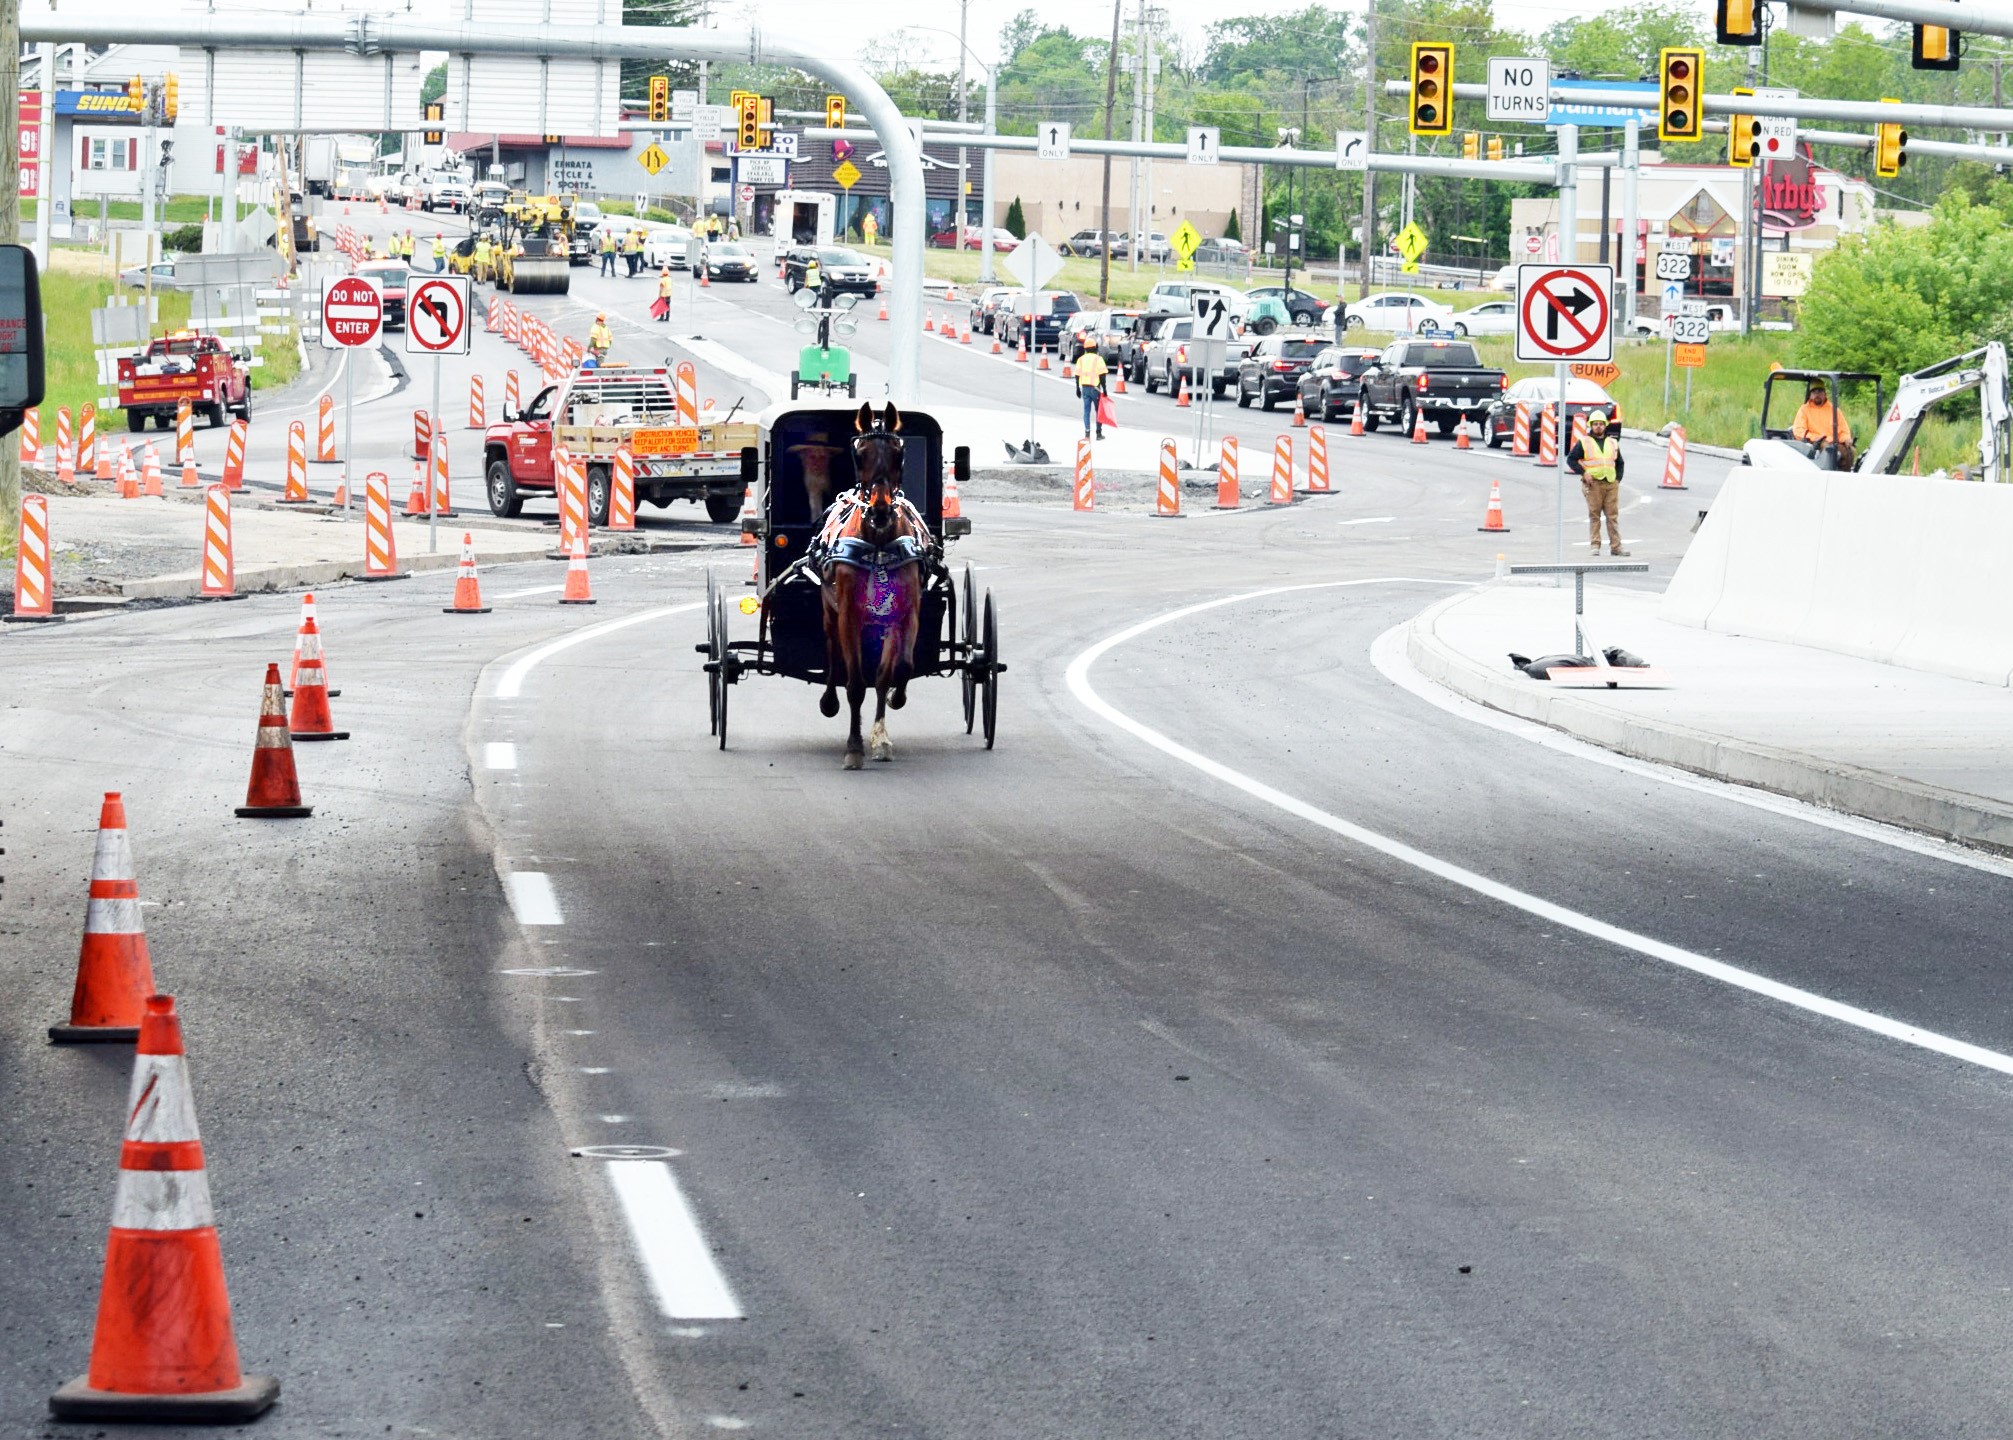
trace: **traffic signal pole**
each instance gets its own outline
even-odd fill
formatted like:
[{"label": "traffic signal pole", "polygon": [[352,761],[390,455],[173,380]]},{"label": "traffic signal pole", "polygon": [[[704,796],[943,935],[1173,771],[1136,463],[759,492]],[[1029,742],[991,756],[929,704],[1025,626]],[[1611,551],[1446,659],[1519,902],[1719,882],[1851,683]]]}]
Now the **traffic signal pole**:
[{"label": "traffic signal pole", "polygon": [[[1558,127],[1557,183],[1561,232],[1560,259],[1569,266],[1578,264],[1577,160],[1579,127],[1573,123]],[[1555,363],[1556,406],[1555,451],[1555,563],[1564,564],[1564,532],[1566,457],[1570,434],[1567,406],[1568,364],[1562,360]]]}]

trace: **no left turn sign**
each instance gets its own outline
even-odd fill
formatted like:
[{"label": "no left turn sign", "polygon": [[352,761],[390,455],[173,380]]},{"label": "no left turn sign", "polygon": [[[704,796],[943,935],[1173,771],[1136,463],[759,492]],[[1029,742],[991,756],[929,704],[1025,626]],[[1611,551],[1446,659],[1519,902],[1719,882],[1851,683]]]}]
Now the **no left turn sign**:
[{"label": "no left turn sign", "polygon": [[471,350],[468,320],[471,304],[471,282],[469,277],[442,275],[418,281],[411,288],[407,305],[405,352],[409,354],[467,354]]},{"label": "no left turn sign", "polygon": [[1604,361],[1612,357],[1610,297],[1614,281],[1613,267],[1601,265],[1522,264],[1518,267],[1516,356],[1520,361],[1557,362]]}]

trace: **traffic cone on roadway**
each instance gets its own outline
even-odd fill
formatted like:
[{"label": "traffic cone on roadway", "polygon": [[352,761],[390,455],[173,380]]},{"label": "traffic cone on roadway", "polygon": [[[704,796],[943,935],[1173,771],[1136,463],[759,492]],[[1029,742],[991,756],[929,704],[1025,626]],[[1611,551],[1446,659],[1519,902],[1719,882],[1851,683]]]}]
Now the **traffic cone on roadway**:
[{"label": "traffic cone on roadway", "polygon": [[335,731],[330,705],[319,632],[315,621],[311,616],[304,620],[300,640],[300,665],[288,727],[292,741],[323,741],[349,738],[349,732]]},{"label": "traffic cone on roadway", "polygon": [[885,293],[880,300],[878,316],[878,320],[885,322],[889,319],[889,315]]},{"label": "traffic cone on roadway", "polygon": [[992,336],[991,340],[990,353],[994,355],[999,355],[1003,353],[1001,341],[996,331]]},{"label": "traffic cone on roadway", "polygon": [[1424,445],[1429,443],[1426,431],[1423,411],[1415,410],[1415,422],[1410,439],[1411,443],[1417,445]]},{"label": "traffic cone on roadway", "polygon": [[1043,371],[1047,371],[1051,369],[1047,353],[1046,351],[1038,351],[1038,368]]},{"label": "traffic cone on roadway", "polygon": [[1478,527],[1479,531],[1490,533],[1507,533],[1509,529],[1504,521],[1500,484],[1500,480],[1492,480],[1484,523]]},{"label": "traffic cone on roadway", "polygon": [[941,508],[941,516],[945,519],[962,518],[961,498],[955,471],[947,471],[945,475]]},{"label": "traffic cone on roadway", "polygon": [[1064,360],[1062,367],[1062,377],[1066,380],[1070,380],[1074,379],[1074,373],[1072,361]]},{"label": "traffic cone on roadway", "polygon": [[50,1410],[56,1419],[227,1423],[254,1419],[273,1404],[280,1390],[276,1378],[242,1375],[179,1021],[172,997],[154,994],[145,999],[128,1098],[117,1186],[88,1369],[50,1396]]},{"label": "traffic cone on roadway", "polygon": [[[303,593],[300,623],[298,627],[286,693],[290,698],[298,689],[300,684],[306,638],[310,625],[318,623],[318,614],[314,594]],[[340,689],[330,689],[327,693],[332,697],[340,696]],[[326,682],[326,662],[324,649],[323,654],[323,675]]]},{"label": "traffic cone on roadway", "polygon": [[429,512],[430,501],[426,462],[421,461],[414,464],[413,486],[409,494],[408,501],[402,513],[409,517],[426,518]]},{"label": "traffic cone on roadway", "polygon": [[475,549],[471,533],[464,532],[452,605],[443,608],[445,613],[482,614],[490,613],[490,607],[483,605],[479,585]]},{"label": "traffic cone on roadway", "polygon": [[160,457],[156,445],[149,443],[145,448],[143,460],[143,495],[152,498],[164,498],[164,488]]},{"label": "traffic cone on roadway", "polygon": [[69,1021],[49,1028],[49,1038],[57,1043],[132,1041],[138,1036],[144,1002],[155,990],[139,904],[136,876],[121,793],[107,791],[103,798],[82,943]]},{"label": "traffic cone on roadway", "polygon": [[926,310],[925,321],[923,327],[924,334],[930,334],[936,333],[937,329],[933,312]]},{"label": "traffic cone on roadway", "polygon": [[1188,390],[1185,371],[1177,379],[1177,391],[1175,403],[1178,408],[1191,408],[1192,402]]},{"label": "traffic cone on roadway", "polygon": [[755,528],[759,519],[756,510],[752,484],[744,487],[744,505],[740,516],[741,534],[739,543],[743,546],[752,546],[756,544]]},{"label": "traffic cone on roadway", "polygon": [[1349,433],[1350,437],[1360,437],[1366,434],[1364,403],[1359,395],[1354,411]]},{"label": "traffic cone on roadway", "polygon": [[571,552],[563,592],[558,603],[572,605],[591,605],[597,603],[591,594],[587,564],[587,543],[584,534],[576,534]]},{"label": "traffic cone on roadway", "polygon": [[1303,428],[1308,424],[1302,400],[1296,396],[1296,401],[1291,424],[1292,428]]},{"label": "traffic cone on roadway", "polygon": [[1120,396],[1127,394],[1127,383],[1123,368],[1113,372],[1113,393]]},{"label": "traffic cone on roadway", "polygon": [[201,481],[198,473],[197,462],[191,458],[184,461],[182,467],[179,488],[184,489],[201,489]]},{"label": "traffic cone on roadway", "polygon": [[294,759],[278,664],[269,664],[265,678],[261,710],[246,803],[234,811],[241,818],[304,818],[311,815],[313,807],[303,804]]},{"label": "traffic cone on roadway", "polygon": [[1470,450],[1472,447],[1469,436],[1468,424],[1464,416],[1457,424],[1454,449],[1459,450]]}]

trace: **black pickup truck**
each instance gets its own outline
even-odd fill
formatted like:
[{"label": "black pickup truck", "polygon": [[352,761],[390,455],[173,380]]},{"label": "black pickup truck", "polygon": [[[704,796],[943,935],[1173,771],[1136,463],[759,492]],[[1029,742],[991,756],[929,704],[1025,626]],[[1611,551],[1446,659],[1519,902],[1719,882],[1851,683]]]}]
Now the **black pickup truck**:
[{"label": "black pickup truck", "polygon": [[1471,342],[1450,337],[1414,335],[1394,342],[1360,378],[1367,430],[1387,421],[1395,422],[1403,433],[1410,434],[1420,413],[1432,420],[1441,435],[1451,435],[1464,416],[1479,436],[1490,405],[1508,385],[1504,371],[1483,367]]}]

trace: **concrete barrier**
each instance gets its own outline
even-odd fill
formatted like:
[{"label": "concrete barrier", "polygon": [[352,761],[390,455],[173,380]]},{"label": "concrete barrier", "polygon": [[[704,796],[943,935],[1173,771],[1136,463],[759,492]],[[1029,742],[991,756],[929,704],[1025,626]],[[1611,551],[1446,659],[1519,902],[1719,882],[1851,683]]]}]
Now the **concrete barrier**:
[{"label": "concrete barrier", "polygon": [[1735,467],[1668,588],[1659,614],[1667,621],[1728,633],[1778,640],[1999,685],[2013,683],[2013,631],[2001,612],[2006,562],[2013,557],[2013,488],[1911,477],[1770,471]]}]

